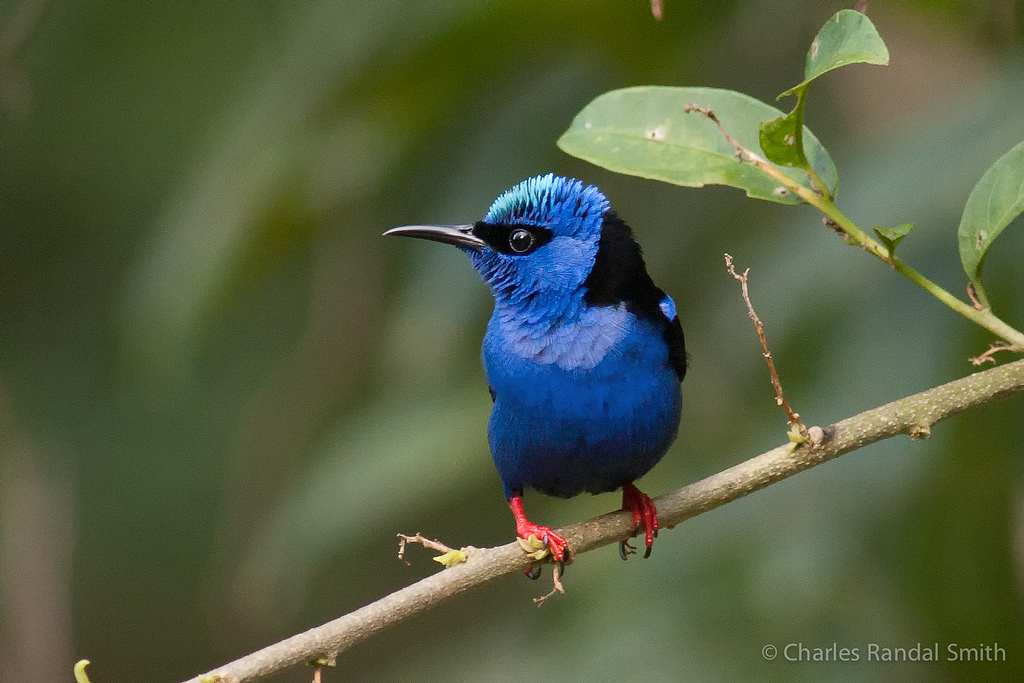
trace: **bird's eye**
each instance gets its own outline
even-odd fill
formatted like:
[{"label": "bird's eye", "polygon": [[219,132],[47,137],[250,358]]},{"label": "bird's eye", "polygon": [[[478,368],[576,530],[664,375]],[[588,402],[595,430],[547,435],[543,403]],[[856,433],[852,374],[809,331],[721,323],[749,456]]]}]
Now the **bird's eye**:
[{"label": "bird's eye", "polygon": [[509,246],[513,252],[521,254],[530,250],[534,243],[535,239],[531,232],[522,228],[518,228],[511,232],[509,239]]}]

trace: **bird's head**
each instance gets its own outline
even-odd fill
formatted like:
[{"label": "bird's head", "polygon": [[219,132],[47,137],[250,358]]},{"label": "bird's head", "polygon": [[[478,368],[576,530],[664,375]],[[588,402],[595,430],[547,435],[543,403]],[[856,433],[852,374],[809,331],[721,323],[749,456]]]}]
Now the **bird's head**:
[{"label": "bird's head", "polygon": [[474,266],[500,303],[529,303],[539,299],[547,301],[567,300],[579,291],[594,267],[605,217],[610,203],[598,189],[576,180],[548,174],[527,179],[504,193],[495,200],[482,220],[470,225],[449,225],[405,226],[388,230],[385,235],[401,235],[438,241],[458,246],[468,253]]}]

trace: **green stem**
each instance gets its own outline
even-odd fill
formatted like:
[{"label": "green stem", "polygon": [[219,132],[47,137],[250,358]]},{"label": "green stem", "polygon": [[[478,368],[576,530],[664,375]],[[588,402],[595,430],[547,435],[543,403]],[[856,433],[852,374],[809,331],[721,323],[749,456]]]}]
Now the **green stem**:
[{"label": "green stem", "polygon": [[889,250],[862,230],[837,207],[829,196],[821,196],[792,179],[775,166],[755,155],[750,155],[752,163],[820,211],[844,232],[849,243],[857,245],[893,267],[898,272],[931,294],[950,308],[1013,345],[1018,350],[1024,350],[1024,334],[1009,325],[993,314],[988,306],[978,309],[954,296],[946,290],[930,280],[899,259],[890,254]]},{"label": "green stem", "polygon": [[813,186],[817,188],[821,194],[822,198],[832,201],[832,198],[827,185],[820,177],[808,161],[808,166],[802,169],[807,173]]},{"label": "green stem", "polygon": [[814,196],[809,202],[820,210],[850,236],[852,242],[860,246],[873,255],[891,265],[896,271],[916,284],[953,310],[981,326],[1020,349],[1024,350],[1024,334],[1010,326],[992,313],[990,308],[978,309],[956,297],[890,253],[888,249],[869,236],[840,211],[830,199]]},{"label": "green stem", "polygon": [[1024,350],[1024,334],[1009,325],[993,314],[990,308],[977,309],[952,295],[948,291],[937,285],[900,260],[894,257],[893,266],[897,271],[930,293],[955,311],[980,325],[994,334],[1012,344],[1020,350]]},{"label": "green stem", "polygon": [[795,117],[794,143],[799,151],[802,162],[801,168],[808,175],[812,186],[819,195],[829,200],[832,199],[828,186],[817,173],[806,154],[803,137],[804,125],[804,110],[806,103],[808,84],[796,89],[797,103],[791,115]]}]

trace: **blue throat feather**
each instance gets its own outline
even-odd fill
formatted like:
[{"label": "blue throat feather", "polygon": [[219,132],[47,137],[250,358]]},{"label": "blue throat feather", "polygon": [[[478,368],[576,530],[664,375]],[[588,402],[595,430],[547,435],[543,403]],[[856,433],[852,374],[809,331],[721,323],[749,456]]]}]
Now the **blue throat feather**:
[{"label": "blue throat feather", "polygon": [[[631,231],[598,188],[551,174],[527,179],[498,197],[480,222],[461,226],[406,226],[385,232],[450,243],[463,249],[496,299],[483,344],[482,358],[493,403],[488,433],[492,455],[516,521],[519,536],[544,538],[556,559],[562,562],[569,547],[553,530],[530,523],[522,512],[522,494],[528,487],[560,498],[623,489],[623,507],[632,511],[636,528],[643,527],[648,555],[657,529],[656,507],[633,483],[658,462],[676,437],[681,411],[680,383],[687,368],[683,333],[673,300],[653,283]],[[626,541],[619,547],[625,558]]]}]

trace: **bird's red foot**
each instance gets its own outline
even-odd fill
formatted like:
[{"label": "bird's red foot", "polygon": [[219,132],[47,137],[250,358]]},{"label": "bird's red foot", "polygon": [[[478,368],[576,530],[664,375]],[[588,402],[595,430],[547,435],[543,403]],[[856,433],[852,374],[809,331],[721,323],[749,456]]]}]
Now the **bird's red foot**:
[{"label": "bird's red foot", "polygon": [[509,505],[515,518],[517,534],[520,538],[527,539],[532,535],[542,540],[556,562],[563,563],[569,551],[567,541],[548,527],[534,524],[527,519],[523,510],[521,495],[516,495],[509,499]]},{"label": "bird's red foot", "polygon": [[[646,550],[643,558],[649,557],[653,546],[653,541],[659,529],[659,524],[657,510],[651,498],[642,492],[630,482],[622,487],[622,508],[631,512],[633,517],[634,533],[638,532],[642,525],[644,530]],[[626,539],[620,542],[620,555],[625,559],[627,554],[626,549],[630,547]]]}]

